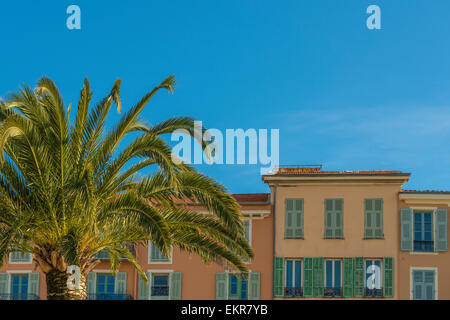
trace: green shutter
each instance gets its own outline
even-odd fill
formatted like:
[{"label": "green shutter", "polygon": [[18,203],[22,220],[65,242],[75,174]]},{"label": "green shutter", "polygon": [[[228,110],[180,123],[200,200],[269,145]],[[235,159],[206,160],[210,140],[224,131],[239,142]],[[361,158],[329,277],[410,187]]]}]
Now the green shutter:
[{"label": "green shutter", "polygon": [[172,272],[171,275],[171,280],[170,295],[170,299],[173,300],[181,300],[181,291],[182,277],[182,273],[180,272]]},{"label": "green shutter", "polygon": [[293,199],[286,199],[285,202],[285,223],[284,221],[285,227],[285,238],[292,238],[294,235],[294,208],[294,203]]},{"label": "green shutter", "polygon": [[334,221],[333,217],[334,209],[334,204],[333,199],[326,199],[325,201],[324,226],[324,237],[327,238],[332,238],[334,234]]},{"label": "green shutter", "polygon": [[294,219],[295,223],[294,227],[295,227],[294,233],[294,237],[297,238],[303,238],[303,199],[295,199],[294,204],[294,214],[295,218]]},{"label": "green shutter", "polygon": [[384,260],[384,297],[393,297],[394,293],[394,281],[393,276],[394,278],[394,273],[393,258],[391,257],[385,257]]},{"label": "green shutter", "polygon": [[28,294],[37,296],[38,298],[39,296],[39,276],[40,276],[39,272],[35,272],[37,273],[32,273],[29,275],[28,290]]},{"label": "green shutter", "polygon": [[413,247],[413,226],[412,222],[413,210],[410,208],[402,208],[401,211],[401,250],[404,251],[412,251]]},{"label": "green shutter", "polygon": [[304,258],[304,274],[303,293],[304,297],[312,297],[313,295],[313,285],[314,287],[313,278],[313,272],[314,268],[313,263],[313,258]]},{"label": "green shutter", "polygon": [[274,284],[273,288],[275,297],[280,297],[284,296],[284,258],[280,257],[275,257],[274,260]]},{"label": "green shutter", "polygon": [[324,227],[324,238],[343,238],[343,199],[325,199]]},{"label": "green shutter", "polygon": [[115,275],[115,293],[120,294],[126,294],[127,284],[127,273],[125,272],[117,272]]},{"label": "green shutter", "polygon": [[365,238],[383,238],[383,199],[365,199]]},{"label": "green shutter", "polygon": [[447,209],[438,209],[436,212],[436,251],[446,251],[448,250],[447,241],[447,227],[448,229],[447,223],[448,225],[447,218]]},{"label": "green shutter", "polygon": [[249,300],[259,300],[260,298],[260,273],[258,272],[252,272],[250,273],[249,284]]},{"label": "green shutter", "polygon": [[334,202],[335,206],[334,207],[334,237],[337,238],[343,238],[343,199],[335,199]]},{"label": "green shutter", "polygon": [[354,260],[354,297],[363,297],[364,295],[364,286],[365,276],[364,259],[361,257],[355,257]]},{"label": "green shutter", "polygon": [[224,272],[219,272],[217,273],[216,274],[216,300],[227,300],[227,282],[228,274]]},{"label": "green shutter", "polygon": [[8,273],[0,273],[0,294],[5,294],[5,295],[9,293],[8,290],[9,285],[9,281],[10,277]]},{"label": "green shutter", "polygon": [[378,238],[382,238],[384,237],[383,226],[383,199],[376,199],[374,200],[375,210],[374,218],[375,232],[375,237]]},{"label": "green shutter", "polygon": [[313,259],[314,271],[314,276],[313,274],[314,280],[314,297],[323,297],[324,295],[324,280],[323,276],[324,258],[322,257],[318,257]]},{"label": "green shutter", "polygon": [[90,295],[95,294],[96,275],[96,273],[94,272],[89,272],[87,275],[87,294]]},{"label": "green shutter", "polygon": [[145,273],[148,279],[148,283],[146,283],[143,277],[139,274],[138,277],[138,300],[148,300],[149,298],[149,284],[151,280],[151,274],[148,272]]},{"label": "green shutter", "polygon": [[285,238],[303,238],[303,199],[285,199]]},{"label": "green shutter", "polygon": [[345,258],[344,261],[344,276],[343,293],[344,297],[353,297],[353,258]]}]

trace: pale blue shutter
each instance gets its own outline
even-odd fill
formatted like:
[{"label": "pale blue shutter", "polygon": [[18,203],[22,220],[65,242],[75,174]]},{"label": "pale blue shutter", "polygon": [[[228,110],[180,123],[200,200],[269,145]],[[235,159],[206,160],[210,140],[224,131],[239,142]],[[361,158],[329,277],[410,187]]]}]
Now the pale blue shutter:
[{"label": "pale blue shutter", "polygon": [[413,226],[412,222],[413,210],[410,208],[402,208],[401,211],[401,250],[404,251],[412,251],[413,249]]},{"label": "pale blue shutter", "polygon": [[126,294],[127,280],[127,273],[125,272],[117,272],[115,276],[115,293],[120,294]]},{"label": "pale blue shutter", "polygon": [[259,300],[260,298],[260,273],[258,272],[252,272],[251,274],[250,272],[249,283],[249,300]]},{"label": "pale blue shutter", "polygon": [[448,228],[447,223],[448,225],[447,218],[447,209],[438,209],[436,212],[436,251],[446,251],[448,250],[447,241],[447,232]]},{"label": "pale blue shutter", "polygon": [[172,272],[171,275],[171,280],[170,295],[170,299],[173,300],[181,300],[181,291],[182,277],[182,273],[180,272]]},{"label": "pale blue shutter", "polygon": [[219,272],[217,273],[216,274],[216,300],[226,300],[227,298],[227,280],[228,276],[227,273],[223,272]]},{"label": "pale blue shutter", "polygon": [[423,296],[424,282],[424,271],[420,270],[414,270],[413,273],[413,299],[416,300],[421,300],[425,299],[424,294]]},{"label": "pale blue shutter", "polygon": [[9,285],[10,277],[8,273],[0,273],[0,295],[6,295],[9,293],[8,290]]},{"label": "pale blue shutter", "polygon": [[424,288],[424,295],[426,300],[435,300],[435,272],[433,271],[424,271],[424,281],[425,279]]},{"label": "pale blue shutter", "polygon": [[149,298],[149,284],[151,280],[151,276],[149,272],[144,273],[146,274],[148,281],[148,283],[146,283],[143,277],[139,274],[138,279],[138,300],[148,300]]},{"label": "pale blue shutter", "polygon": [[38,272],[34,273],[32,273],[29,275],[28,282],[28,294],[33,295],[34,295],[37,297],[39,297],[39,276],[40,276]]},{"label": "pale blue shutter", "polygon": [[89,297],[89,295],[94,295],[96,290],[95,286],[96,284],[96,273],[94,272],[89,272],[87,275],[87,289],[88,299],[94,297]]}]

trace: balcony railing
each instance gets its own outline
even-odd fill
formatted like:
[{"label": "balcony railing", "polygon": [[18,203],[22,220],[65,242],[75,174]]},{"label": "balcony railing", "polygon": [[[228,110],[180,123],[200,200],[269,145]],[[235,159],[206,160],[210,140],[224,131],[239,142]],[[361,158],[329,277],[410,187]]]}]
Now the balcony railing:
[{"label": "balcony railing", "polygon": [[169,294],[169,286],[152,286],[151,289],[151,295],[154,296],[168,296]]},{"label": "balcony railing", "polygon": [[284,296],[287,297],[299,297],[303,296],[303,292],[301,288],[287,287],[285,287],[284,292]]},{"label": "balcony railing", "polygon": [[39,300],[39,296],[32,294],[0,294],[0,300]]},{"label": "balcony railing", "polygon": [[414,251],[427,252],[433,252],[434,250],[434,241],[432,240],[426,241],[428,240],[414,240]]},{"label": "balcony railing", "polygon": [[374,298],[379,297],[383,297],[383,290],[382,288],[378,289],[371,289],[365,288],[364,295],[366,297],[370,297]]},{"label": "balcony railing", "polygon": [[131,295],[123,294],[88,294],[88,300],[133,300],[132,296]]},{"label": "balcony railing", "polygon": [[327,297],[342,297],[342,288],[325,288],[324,291],[324,296]]}]

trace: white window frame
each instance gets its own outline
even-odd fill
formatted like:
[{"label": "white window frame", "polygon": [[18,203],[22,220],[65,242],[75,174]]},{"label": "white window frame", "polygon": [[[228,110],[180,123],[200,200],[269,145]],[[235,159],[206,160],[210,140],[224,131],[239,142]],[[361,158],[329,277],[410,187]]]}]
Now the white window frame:
[{"label": "white window frame", "polygon": [[[412,216],[412,238],[413,246],[411,252],[410,250],[410,254],[415,255],[437,255],[439,251],[436,251],[436,215],[437,207],[411,207],[412,211],[413,209]],[[414,229],[414,215],[416,212],[421,213],[431,213],[432,215],[432,223],[433,247],[433,251],[414,251],[415,232]]]},{"label": "white window frame", "polygon": [[[95,274],[95,281],[94,285],[93,294],[97,294],[96,290],[97,286],[97,273],[101,273],[110,274],[114,275],[114,277],[117,276],[113,274],[110,269],[96,269],[91,271],[91,272]],[[116,285],[114,282],[114,286]],[[113,288],[116,289],[116,287]],[[116,280],[115,277],[114,279]]]},{"label": "white window frame", "polygon": [[[7,294],[11,294],[11,286],[12,278],[11,278],[13,275],[28,274],[28,278],[27,291],[28,289],[29,283],[31,275],[34,272],[31,270],[9,270],[5,272],[9,274],[9,275]],[[41,278],[42,277],[39,277],[39,283]],[[40,282],[39,285],[40,287]]]},{"label": "white window frame", "polygon": [[172,264],[173,251],[173,247],[171,248],[170,253],[168,259],[168,261],[152,261],[151,258],[151,249],[153,245],[154,244],[150,241],[148,241],[148,264],[164,264],[162,265],[168,264]]},{"label": "white window frame", "polygon": [[[168,274],[168,284],[169,288],[168,295],[168,300],[171,300],[171,282],[173,270],[163,269],[156,270],[154,269],[150,269],[146,271],[150,274],[150,276],[148,290],[149,290],[148,294],[149,300],[152,300],[151,291],[152,284],[153,278],[153,274]],[[158,300],[160,299],[156,299],[155,301]]]},{"label": "white window frame", "polygon": [[414,300],[413,291],[414,290],[413,285],[413,271],[434,271],[435,273],[434,284],[435,282],[435,299],[433,300],[438,300],[438,268],[436,267],[419,267],[411,266],[410,269],[410,300]]},{"label": "white window frame", "polygon": [[8,256],[8,264],[32,264],[33,262],[33,257],[32,253],[29,253],[30,258],[29,259],[28,261],[13,261],[11,260],[11,256],[13,253],[14,252],[10,252]]},{"label": "white window frame", "polygon": [[[226,299],[229,300],[229,295],[230,289],[229,291],[230,278],[230,274],[232,275],[239,274],[239,272],[235,270],[231,270],[229,269],[224,271],[227,275],[225,290],[226,288]],[[250,276],[248,276],[247,283],[247,301],[248,299],[250,287]],[[252,274],[252,270],[250,268],[248,271],[248,275],[250,275],[251,272]]]}]

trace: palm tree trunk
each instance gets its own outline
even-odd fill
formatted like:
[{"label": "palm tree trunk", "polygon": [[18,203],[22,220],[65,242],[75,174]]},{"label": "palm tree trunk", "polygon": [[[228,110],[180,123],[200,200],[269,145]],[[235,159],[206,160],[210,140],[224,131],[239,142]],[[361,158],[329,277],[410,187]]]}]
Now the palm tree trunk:
[{"label": "palm tree trunk", "polygon": [[52,269],[46,273],[47,295],[48,300],[87,300],[87,295],[86,276],[81,273],[80,282],[81,289],[69,289],[67,285],[68,274],[57,269]]}]

